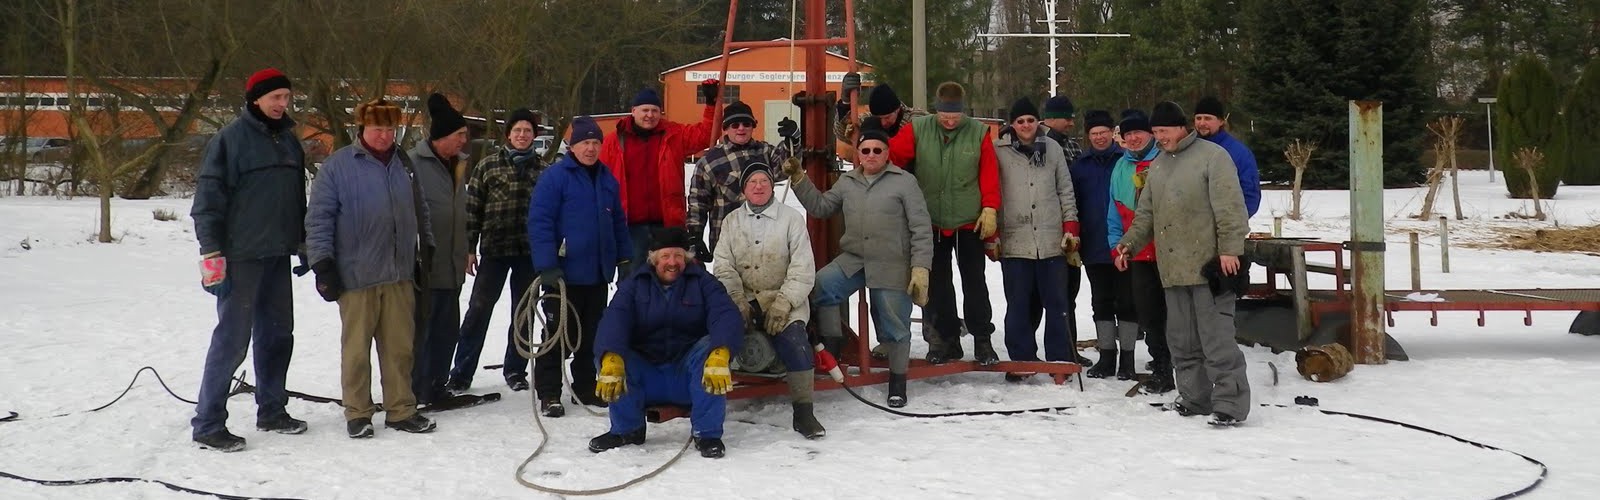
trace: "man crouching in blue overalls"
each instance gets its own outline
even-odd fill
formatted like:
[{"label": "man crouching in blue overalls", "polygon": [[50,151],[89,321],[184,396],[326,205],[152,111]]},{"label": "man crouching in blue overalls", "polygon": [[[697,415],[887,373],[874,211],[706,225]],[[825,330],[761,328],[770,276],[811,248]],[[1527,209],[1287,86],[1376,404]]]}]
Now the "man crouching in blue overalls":
[{"label": "man crouching in blue overalls", "polygon": [[646,406],[654,404],[688,405],[696,447],[703,457],[719,458],[725,455],[725,446],[721,440],[726,410],[726,393],[731,389],[730,352],[741,348],[743,329],[740,313],[719,281],[701,264],[690,259],[690,238],[683,228],[668,228],[655,232],[648,256],[648,266],[639,266],[635,272],[621,281],[599,324],[595,347],[600,367],[595,393],[609,403],[610,431],[590,440],[589,449],[597,453],[626,445],[644,443]]}]

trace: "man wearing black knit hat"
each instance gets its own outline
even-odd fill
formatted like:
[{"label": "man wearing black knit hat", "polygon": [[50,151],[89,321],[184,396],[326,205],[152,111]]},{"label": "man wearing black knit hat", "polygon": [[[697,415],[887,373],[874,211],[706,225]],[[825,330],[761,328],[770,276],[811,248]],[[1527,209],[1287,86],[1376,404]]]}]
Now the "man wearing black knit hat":
[{"label": "man wearing black knit hat", "polygon": [[[860,93],[859,76],[852,83],[850,74],[845,76],[843,97],[837,106],[838,121],[835,128],[839,141],[848,144],[853,144],[853,135],[859,128],[863,130],[870,124],[892,137],[898,133],[901,128],[915,118],[928,115],[927,111],[905,105],[891,87],[886,83],[875,86],[867,90],[868,110],[852,120],[854,106],[851,100],[852,95]],[[899,165],[908,172],[914,170],[914,165]],[[854,159],[853,148],[852,153],[847,155],[847,159]]]},{"label": "man wearing black knit hat", "polygon": [[686,227],[692,241],[693,252],[691,256],[704,263],[710,263],[718,243],[724,218],[740,206],[742,172],[751,164],[779,165],[790,156],[789,151],[753,138],[757,123],[749,106],[741,101],[736,101],[724,108],[722,124],[723,140],[695,162],[694,173],[690,181]]},{"label": "man wearing black knit hat", "polygon": [[[227,431],[227,402],[233,374],[254,344],[258,430],[298,435],[307,429],[306,423],[287,415],[285,380],[293,349],[293,304],[289,256],[300,253],[304,265],[304,219],[306,211],[304,152],[292,129],[295,123],[286,113],[292,99],[291,81],[276,69],[268,68],[251,75],[246,82],[245,105],[239,116],[213,136],[202,160],[191,211],[201,256],[201,286],[216,297],[218,320],[206,355],[195,415],[191,422],[193,440],[202,447],[228,452],[242,450],[246,440]],[[254,169],[247,175],[238,169],[246,164]]]},{"label": "man wearing black knit hat", "polygon": [[470,137],[464,116],[453,107],[443,94],[432,93],[426,103],[430,119],[427,141],[420,141],[408,153],[431,220],[431,231],[435,238],[435,247],[424,251],[422,263],[425,276],[416,301],[415,360],[412,372],[413,390],[420,405],[429,405],[448,396],[445,389],[455,346],[459,337],[460,317],[459,296],[465,279],[467,259],[466,208],[467,155],[463,151]]},{"label": "man wearing black knit hat", "polygon": [[[461,324],[460,339],[455,347],[454,362],[445,388],[453,393],[463,392],[470,388],[494,306],[498,301],[509,274],[511,314],[515,312],[534,278],[527,232],[527,219],[533,190],[544,168],[533,146],[538,128],[538,118],[530,109],[522,108],[512,112],[506,121],[507,143],[483,158],[474,169],[467,186],[466,217],[467,254],[466,273],[475,277],[467,308]],[[528,390],[529,386],[527,375],[529,360],[519,354],[512,339],[514,327],[508,329],[502,372],[508,387],[514,391]]]},{"label": "man wearing black knit hat", "polygon": [[[1087,110],[1084,117],[1089,147],[1071,164],[1070,169],[1082,234],[1082,241],[1075,263],[1070,254],[1068,274],[1069,319],[1076,339],[1076,299],[1081,286],[1081,270],[1085,273],[1096,273],[1103,277],[1115,275],[1107,236],[1111,175],[1118,161],[1125,155],[1114,139],[1113,129],[1117,124],[1106,110]],[[1104,318],[1105,312],[1114,310],[1114,293],[1102,282],[1099,289],[1091,283],[1091,303],[1097,316]],[[1075,359],[1087,365],[1088,360],[1079,355]]]},{"label": "man wearing black knit hat", "polygon": [[1200,137],[1223,147],[1234,162],[1238,173],[1248,215],[1252,216],[1258,211],[1260,200],[1260,186],[1258,168],[1252,151],[1226,130],[1228,115],[1222,102],[1214,97],[1208,96],[1201,99],[1196,106],[1193,119],[1195,130]]},{"label": "man wearing black knit hat", "polygon": [[1234,313],[1238,280],[1247,279],[1248,268],[1240,266],[1248,226],[1236,170],[1226,150],[1188,130],[1188,121],[1178,105],[1169,101],[1158,104],[1149,119],[1161,152],[1151,165],[1131,225],[1116,246],[1117,268],[1127,269],[1130,254],[1159,235],[1161,242],[1156,248],[1167,321],[1165,331],[1180,397],[1167,407],[1184,416],[1212,414],[1211,425],[1233,426],[1245,421],[1252,407],[1244,357],[1235,342]]}]

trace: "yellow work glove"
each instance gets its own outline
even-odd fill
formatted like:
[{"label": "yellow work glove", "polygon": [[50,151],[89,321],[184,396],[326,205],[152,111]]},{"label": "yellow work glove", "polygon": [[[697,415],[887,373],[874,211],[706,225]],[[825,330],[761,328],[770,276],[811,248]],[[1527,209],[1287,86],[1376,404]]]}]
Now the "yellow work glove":
[{"label": "yellow work glove", "polygon": [[979,233],[979,237],[986,240],[992,237],[995,233],[997,229],[996,214],[996,209],[986,207],[982,209],[976,223],[976,229]]},{"label": "yellow work glove", "polygon": [[596,396],[609,403],[614,402],[626,391],[625,372],[623,357],[613,352],[608,352],[603,355],[599,374],[596,380]]},{"label": "yellow work glove", "polygon": [[919,306],[926,306],[928,299],[928,291],[929,269],[922,267],[913,267],[911,270],[911,277],[907,292],[911,296],[913,303]]},{"label": "yellow work glove", "polygon": [[1078,251],[1074,250],[1074,251],[1067,253],[1067,262],[1069,266],[1078,267],[1082,267],[1082,262],[1081,257]]},{"label": "yellow work glove", "polygon": [[703,386],[706,392],[713,395],[725,395],[733,386],[729,365],[730,354],[727,347],[719,347],[711,351],[705,362],[702,381]]},{"label": "yellow work glove", "polygon": [[1080,239],[1072,234],[1070,233],[1064,233],[1060,245],[1063,251],[1069,253],[1076,253],[1080,246]]},{"label": "yellow work glove", "polygon": [[792,185],[802,182],[805,178],[805,173],[802,167],[801,160],[797,157],[789,157],[783,164],[782,168],[784,173],[789,179]]}]

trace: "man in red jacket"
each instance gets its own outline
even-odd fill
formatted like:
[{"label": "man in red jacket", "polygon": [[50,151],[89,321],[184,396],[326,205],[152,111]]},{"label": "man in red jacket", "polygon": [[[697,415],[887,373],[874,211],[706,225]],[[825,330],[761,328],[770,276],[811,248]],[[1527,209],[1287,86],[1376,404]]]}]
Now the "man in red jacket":
[{"label": "man in red jacket", "polygon": [[664,120],[660,95],[653,89],[643,89],[630,101],[631,115],[619,121],[615,132],[605,135],[599,161],[610,168],[620,184],[620,195],[633,243],[630,260],[636,267],[645,261],[653,230],[663,227],[684,227],[686,222],[685,176],[684,161],[687,157],[710,146],[712,135],[718,128],[713,124],[720,84],[713,78],[700,83],[698,91],[705,104],[700,122],[690,125]]}]

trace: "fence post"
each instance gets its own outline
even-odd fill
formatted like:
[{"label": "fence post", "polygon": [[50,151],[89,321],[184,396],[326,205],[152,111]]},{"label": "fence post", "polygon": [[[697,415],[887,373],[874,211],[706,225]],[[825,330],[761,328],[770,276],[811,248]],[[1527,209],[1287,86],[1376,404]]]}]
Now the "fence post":
[{"label": "fence post", "polygon": [[1274,216],[1273,227],[1273,237],[1278,238],[1282,237],[1282,228],[1283,216]]},{"label": "fence post", "polygon": [[1381,101],[1353,101],[1349,103],[1349,183],[1351,190],[1351,241],[1346,245],[1352,256],[1351,304],[1349,348],[1358,364],[1382,364],[1386,362],[1385,301],[1385,241],[1383,204],[1383,106]]},{"label": "fence post", "polygon": [[1441,252],[1441,269],[1443,273],[1450,273],[1449,240],[1449,226],[1447,217],[1441,216],[1439,219],[1439,229]]},{"label": "fence post", "polygon": [[1417,232],[1413,231],[1408,234],[1411,278],[1411,290],[1418,293],[1421,289],[1420,253],[1419,236]]}]

